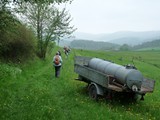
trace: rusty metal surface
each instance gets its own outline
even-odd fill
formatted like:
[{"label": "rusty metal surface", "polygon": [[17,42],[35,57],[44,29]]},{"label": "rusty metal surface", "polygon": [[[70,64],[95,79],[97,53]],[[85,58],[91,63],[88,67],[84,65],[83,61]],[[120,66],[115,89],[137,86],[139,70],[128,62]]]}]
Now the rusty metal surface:
[{"label": "rusty metal surface", "polygon": [[151,94],[154,90],[155,82],[154,80],[147,79],[145,78],[142,83],[142,84],[141,88],[140,93],[148,93],[149,91]]}]

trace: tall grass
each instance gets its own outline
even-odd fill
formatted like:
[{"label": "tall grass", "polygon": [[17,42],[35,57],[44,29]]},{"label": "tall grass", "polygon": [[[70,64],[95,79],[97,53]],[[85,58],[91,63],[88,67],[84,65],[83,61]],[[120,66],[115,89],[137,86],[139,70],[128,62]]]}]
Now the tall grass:
[{"label": "tall grass", "polygon": [[[159,120],[160,94],[159,88],[160,86],[159,82],[160,80],[160,68],[154,65],[155,64],[159,65],[160,55],[158,52],[109,52],[77,50],[72,50],[67,59],[62,52],[63,63],[63,67],[61,69],[61,73],[60,78],[55,78],[54,73],[54,69],[52,64],[52,60],[53,54],[43,61],[37,59],[31,62],[24,65],[19,66],[9,65],[1,63],[0,68],[0,106],[0,119],[3,120],[68,120],[88,120],[92,119],[99,120],[140,120]],[[134,63],[138,69],[142,72],[144,76],[155,79],[156,80],[156,84],[154,92],[146,95],[144,101],[130,102],[126,103],[118,101],[106,101],[103,99],[101,99],[97,102],[93,101],[89,98],[87,93],[85,90],[86,83],[81,82],[73,80],[78,77],[74,70],[74,55],[80,55],[84,56],[97,57],[113,61],[119,64],[124,64],[131,63],[134,56]],[[54,54],[59,48],[55,48],[53,52]]]}]

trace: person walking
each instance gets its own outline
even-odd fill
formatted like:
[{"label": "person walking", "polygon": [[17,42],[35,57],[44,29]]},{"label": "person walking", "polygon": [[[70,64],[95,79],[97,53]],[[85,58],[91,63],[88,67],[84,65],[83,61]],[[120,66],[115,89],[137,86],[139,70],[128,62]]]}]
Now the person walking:
[{"label": "person walking", "polygon": [[60,75],[60,71],[62,64],[62,59],[60,55],[59,56],[59,52],[56,52],[56,54],[53,58],[53,61],[55,69],[55,76],[57,79]]}]

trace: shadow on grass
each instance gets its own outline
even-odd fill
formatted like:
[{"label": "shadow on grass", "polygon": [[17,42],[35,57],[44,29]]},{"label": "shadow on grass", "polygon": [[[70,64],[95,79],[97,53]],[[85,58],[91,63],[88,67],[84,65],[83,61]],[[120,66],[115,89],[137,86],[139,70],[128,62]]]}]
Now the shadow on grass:
[{"label": "shadow on grass", "polygon": [[[98,96],[98,100],[95,101],[99,102],[110,103],[114,105],[115,103],[115,105],[118,104],[122,105],[126,105],[126,106],[130,104],[135,104],[140,100],[140,96],[134,93],[123,92],[119,93],[121,92],[116,92],[111,95],[113,96],[107,97],[107,95],[102,96]],[[89,98],[89,95],[87,86],[83,87],[82,87],[77,90],[77,92],[78,92],[82,95]],[[94,99],[90,99],[91,101]]]}]

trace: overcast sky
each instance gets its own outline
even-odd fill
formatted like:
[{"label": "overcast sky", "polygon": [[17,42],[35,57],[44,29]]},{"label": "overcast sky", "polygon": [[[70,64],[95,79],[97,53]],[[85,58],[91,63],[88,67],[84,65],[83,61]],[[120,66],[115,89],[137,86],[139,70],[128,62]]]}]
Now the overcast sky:
[{"label": "overcast sky", "polygon": [[73,19],[72,24],[77,28],[77,32],[82,32],[98,34],[101,33],[110,33],[120,31],[145,31],[160,30],[160,0],[74,0],[71,5],[67,5],[67,8]]}]

